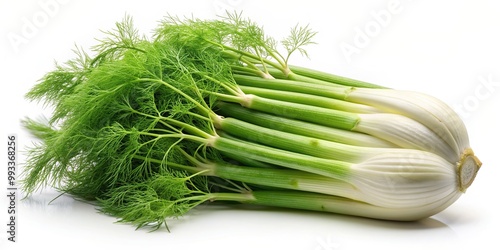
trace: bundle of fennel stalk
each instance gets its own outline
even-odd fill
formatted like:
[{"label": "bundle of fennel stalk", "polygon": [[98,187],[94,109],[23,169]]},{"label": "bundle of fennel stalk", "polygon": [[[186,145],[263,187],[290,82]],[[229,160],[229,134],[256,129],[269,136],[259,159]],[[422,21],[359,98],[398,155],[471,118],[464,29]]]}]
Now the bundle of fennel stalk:
[{"label": "bundle of fennel stalk", "polygon": [[74,197],[94,201],[101,211],[137,226],[159,228],[169,219],[184,215],[191,209],[205,202],[222,201],[338,213],[380,219],[407,221],[429,217],[448,207],[471,185],[481,164],[470,148],[466,128],[456,113],[441,101],[421,93],[391,89],[306,68],[289,65],[289,58],[295,51],[307,55],[304,46],[311,44],[315,33],[307,27],[296,26],[281,43],[265,35],[262,28],[239,14],[230,14],[217,20],[181,19],[169,16],[162,21],[151,39],[139,35],[130,17],[126,18],[92,49],[92,56],[81,50],[75,50],[77,57],[49,72],[27,94],[27,98],[45,103],[54,109],[52,116],[45,122],[27,118],[23,122],[25,127],[40,140],[30,147],[24,173],[23,187],[28,196],[48,185]]}]

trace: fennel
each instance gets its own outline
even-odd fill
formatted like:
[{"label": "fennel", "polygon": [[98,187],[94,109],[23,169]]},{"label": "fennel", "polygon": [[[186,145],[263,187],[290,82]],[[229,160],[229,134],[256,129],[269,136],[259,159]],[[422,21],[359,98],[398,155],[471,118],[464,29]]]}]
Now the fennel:
[{"label": "fennel", "polygon": [[93,49],[94,56],[77,50],[77,58],[48,73],[27,95],[29,99],[42,101],[54,107],[54,113],[47,123],[26,119],[23,124],[41,140],[31,148],[25,170],[23,186],[28,195],[47,185],[54,186],[65,193],[93,201],[104,212],[141,227],[147,226],[160,227],[168,218],[181,216],[197,205],[210,201],[233,201],[255,204],[341,213],[380,219],[401,220],[414,220],[432,216],[452,204],[471,184],[481,164],[470,148],[465,125],[451,109],[440,101],[424,94],[383,88],[377,85],[290,65],[290,56],[297,51],[306,55],[305,46],[313,43],[314,33],[307,27],[296,26],[282,43],[286,53],[282,55],[275,39],[266,36],[261,27],[237,14],[229,14],[225,19],[208,21],[193,19],[184,21],[173,17],[166,18],[156,31],[154,39],[143,37],[134,29],[130,18],[126,18]]}]

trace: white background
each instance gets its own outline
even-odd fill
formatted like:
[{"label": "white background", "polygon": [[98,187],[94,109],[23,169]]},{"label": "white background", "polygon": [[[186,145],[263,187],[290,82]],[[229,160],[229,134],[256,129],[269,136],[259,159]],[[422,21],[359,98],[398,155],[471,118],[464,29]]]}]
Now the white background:
[{"label": "white background", "polygon": [[[395,223],[328,214],[273,209],[268,210],[240,207],[230,208],[204,205],[179,220],[169,221],[171,233],[161,230],[151,233],[146,230],[134,230],[133,226],[114,223],[115,219],[98,213],[92,206],[64,196],[47,205],[58,193],[48,190],[20,202],[18,209],[18,242],[13,244],[6,241],[7,201],[6,196],[1,197],[0,222],[0,249],[27,249],[31,247],[39,249],[64,249],[75,247],[82,249],[102,249],[107,246],[122,249],[152,248],[175,249],[308,249],[313,250],[378,249],[470,249],[482,245],[481,249],[499,249],[498,228],[500,221],[498,199],[500,169],[498,157],[500,90],[500,6],[497,1],[433,1],[429,0],[325,1],[310,0],[304,1],[241,0],[171,1],[89,1],[63,0],[14,1],[0,0],[0,48],[2,132],[0,142],[1,166],[6,166],[6,143],[8,134],[16,133],[22,150],[32,142],[18,122],[24,116],[38,117],[41,113],[50,114],[40,104],[27,102],[23,96],[43,74],[54,68],[54,61],[63,62],[74,57],[71,51],[76,45],[88,49],[103,34],[98,30],[108,30],[127,13],[134,17],[136,25],[147,36],[165,14],[211,18],[226,11],[238,10],[264,26],[269,35],[282,38],[296,23],[307,24],[319,33],[316,38],[318,44],[309,48],[310,60],[294,57],[294,63],[395,88],[417,90],[436,96],[455,108],[467,125],[473,148],[484,164],[472,186],[457,202],[443,212],[428,219],[412,223]],[[356,53],[346,56],[341,49],[350,45],[357,48]],[[0,188],[6,188],[6,170],[0,170]],[[381,13],[391,13],[380,20]],[[363,41],[361,33],[368,35]]]}]

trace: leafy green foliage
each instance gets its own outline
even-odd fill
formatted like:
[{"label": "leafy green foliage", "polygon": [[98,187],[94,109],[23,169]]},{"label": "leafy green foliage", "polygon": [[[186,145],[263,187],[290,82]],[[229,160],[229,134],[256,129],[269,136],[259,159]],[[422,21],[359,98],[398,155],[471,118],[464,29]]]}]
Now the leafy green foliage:
[{"label": "leafy green foliage", "polygon": [[[181,157],[175,157],[174,147],[183,147],[198,151],[200,142],[215,132],[209,116],[214,114],[210,109],[214,101],[207,93],[216,93],[222,91],[220,85],[203,77],[208,72],[215,78],[219,78],[214,74],[230,74],[229,68],[225,69],[215,56],[210,57],[208,53],[202,54],[195,54],[173,44],[141,41],[131,33],[131,23],[127,18],[126,22],[118,24],[119,32],[101,46],[96,46],[101,52],[92,60],[86,55],[79,65],[74,61],[69,62],[70,68],[60,68],[48,74],[27,96],[32,99],[46,99],[55,104],[54,119],[48,124],[31,120],[25,121],[26,127],[41,139],[42,143],[31,150],[24,184],[28,194],[47,184],[60,184],[63,191],[89,199],[94,199],[114,187],[120,182],[135,181],[137,177],[146,178],[160,172],[161,167],[135,158],[137,156],[150,157],[183,163]],[[188,136],[184,131],[189,127],[193,138],[199,138],[197,143],[188,142],[182,143]],[[115,52],[111,57],[110,48],[120,48],[120,53]],[[95,58],[100,58],[100,64],[92,64],[88,61],[96,62]],[[133,48],[127,46],[139,46]]]},{"label": "leafy green foliage", "polygon": [[[245,66],[248,73],[256,73],[253,71],[259,71],[258,76],[268,75],[267,67],[272,67],[280,70],[286,74],[290,71],[287,64],[289,58],[295,51],[299,51],[302,55],[307,55],[306,51],[304,47],[314,43],[312,40],[315,34],[308,26],[302,27],[297,26],[291,30],[290,36],[284,39],[281,43],[287,51],[287,55],[283,56],[280,52],[275,39],[265,35],[264,29],[251,20],[243,17],[241,13],[227,13],[227,16],[219,20],[208,21],[197,19],[180,20],[180,18],[169,16],[162,21],[160,26],[156,31],[156,40],[174,40],[185,46],[193,47],[197,50],[220,50],[229,60],[233,66]],[[263,65],[264,72],[260,71],[257,65]]]},{"label": "leafy green foliage", "polygon": [[112,61],[121,59],[124,53],[129,50],[135,50],[145,52],[141,50],[140,45],[141,43],[146,42],[146,38],[140,36],[138,30],[134,28],[133,19],[129,16],[125,16],[122,22],[116,23],[116,28],[111,31],[104,31],[105,38],[98,40],[100,43],[94,46],[93,50],[99,54],[92,60],[92,65],[98,65],[104,62],[108,61]]},{"label": "leafy green foliage", "polygon": [[77,86],[85,82],[92,70],[91,63],[91,59],[89,55],[80,49],[75,49],[74,51],[77,57],[74,59],[69,61],[63,65],[57,65],[55,70],[46,74],[40,81],[39,84],[35,85],[26,95],[27,99],[43,101],[45,105],[55,105],[55,112],[50,121],[54,123],[61,119],[63,119],[71,110],[63,104],[65,99],[76,91]]},{"label": "leafy green foliage", "polygon": [[102,212],[119,217],[121,222],[125,222],[132,223],[138,227],[153,226],[157,230],[162,224],[167,225],[165,218],[182,216],[194,207],[212,198],[208,193],[208,185],[203,179],[198,176],[186,176],[186,174],[178,173],[165,173],[156,175],[142,182],[125,183],[117,188],[111,190],[105,194],[98,201]]},{"label": "leafy green foliage", "polygon": [[308,56],[307,51],[303,48],[308,45],[315,44],[312,40],[316,33],[311,30],[308,26],[302,27],[296,25],[291,31],[290,35],[282,41],[283,46],[285,47],[288,53],[286,57],[285,62],[287,64],[290,57],[295,51],[299,51],[303,56]]},{"label": "leafy green foliage", "polygon": [[71,60],[45,75],[35,87],[25,96],[29,99],[41,101],[54,107],[53,116],[47,121],[24,120],[25,127],[41,140],[30,149],[25,168],[23,186],[28,195],[47,185],[53,186],[64,192],[80,198],[97,201],[103,212],[119,217],[124,222],[130,222],[140,227],[150,225],[160,227],[166,218],[181,216],[195,206],[213,197],[213,188],[234,192],[247,192],[251,189],[245,185],[218,178],[199,175],[194,176],[185,171],[197,172],[201,171],[191,159],[201,159],[205,162],[221,162],[225,157],[215,150],[207,147],[210,139],[218,136],[214,122],[219,116],[213,111],[218,98],[225,96],[239,98],[242,93],[233,77],[234,66],[252,72],[263,73],[256,65],[286,68],[289,55],[296,50],[305,53],[302,47],[310,43],[312,36],[307,29],[299,29],[283,42],[288,52],[286,59],[278,53],[276,40],[266,37],[261,27],[238,14],[228,14],[227,18],[213,21],[191,20],[182,21],[170,16],[161,23],[153,40],[142,37],[134,27],[131,17],[127,17],[93,47],[90,54],[76,49],[76,59]]}]

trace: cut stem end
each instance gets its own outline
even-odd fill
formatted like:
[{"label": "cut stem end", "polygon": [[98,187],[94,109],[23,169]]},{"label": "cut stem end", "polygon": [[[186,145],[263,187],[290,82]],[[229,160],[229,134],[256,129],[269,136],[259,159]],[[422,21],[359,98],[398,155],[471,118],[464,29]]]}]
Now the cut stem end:
[{"label": "cut stem end", "polygon": [[462,154],[458,163],[458,170],[459,188],[461,192],[465,192],[470,185],[471,185],[475,178],[479,169],[480,169],[482,163],[473,153],[472,149],[468,148]]}]

